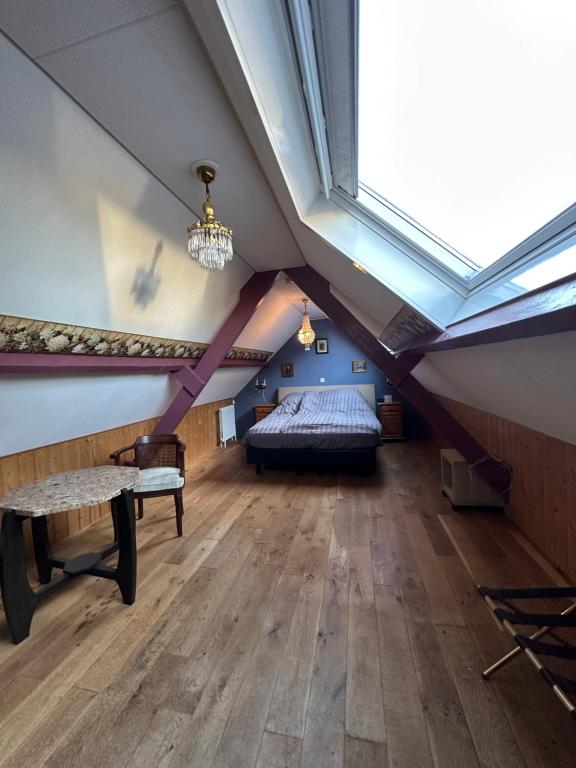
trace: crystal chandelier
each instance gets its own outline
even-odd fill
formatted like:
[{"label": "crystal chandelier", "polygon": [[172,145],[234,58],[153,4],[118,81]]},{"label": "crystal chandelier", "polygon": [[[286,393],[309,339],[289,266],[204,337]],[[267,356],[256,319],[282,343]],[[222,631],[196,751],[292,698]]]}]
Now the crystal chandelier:
[{"label": "crystal chandelier", "polygon": [[205,185],[206,193],[206,200],[203,205],[204,218],[187,228],[188,238],[188,251],[191,258],[197,261],[201,267],[210,270],[222,270],[233,257],[232,236],[232,230],[217,220],[214,215],[214,208],[211,202],[209,186],[214,180],[216,176],[216,170],[214,166],[202,164],[197,167],[196,172],[199,179]]},{"label": "crystal chandelier", "polygon": [[313,342],[315,338],[315,333],[311,327],[309,315],[307,311],[307,303],[308,299],[302,299],[304,306],[304,311],[302,324],[297,337],[299,342],[304,345],[304,351],[310,351],[310,346]]}]

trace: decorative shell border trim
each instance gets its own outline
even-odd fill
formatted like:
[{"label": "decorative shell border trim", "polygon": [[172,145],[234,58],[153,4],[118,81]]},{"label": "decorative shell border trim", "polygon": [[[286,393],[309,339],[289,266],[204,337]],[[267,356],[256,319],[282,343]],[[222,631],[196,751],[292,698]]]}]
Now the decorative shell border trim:
[{"label": "decorative shell border trim", "polygon": [[[68,354],[127,357],[183,358],[200,359],[210,345],[202,343],[90,328],[47,321],[36,320],[0,314],[0,353],[7,352]],[[267,362],[273,353],[267,351],[232,347],[227,355],[227,359],[251,360]]]}]

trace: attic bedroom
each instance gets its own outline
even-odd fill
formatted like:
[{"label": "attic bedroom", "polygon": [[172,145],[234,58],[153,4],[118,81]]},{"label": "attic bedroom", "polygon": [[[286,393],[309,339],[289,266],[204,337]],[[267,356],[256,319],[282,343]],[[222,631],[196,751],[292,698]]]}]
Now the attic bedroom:
[{"label": "attic bedroom", "polygon": [[576,193],[576,108],[570,96],[576,60],[576,9],[570,2],[415,0],[1,0],[0,22],[0,768],[157,768],[572,768],[576,751],[576,530],[572,511],[576,482]]}]

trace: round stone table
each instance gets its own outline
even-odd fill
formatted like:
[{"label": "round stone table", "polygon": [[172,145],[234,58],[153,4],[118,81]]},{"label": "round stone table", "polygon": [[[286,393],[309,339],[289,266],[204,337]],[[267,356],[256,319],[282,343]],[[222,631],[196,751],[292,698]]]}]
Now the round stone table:
[{"label": "round stone table", "polygon": [[[125,604],[134,603],[136,588],[136,554],[133,489],[139,478],[139,469],[130,467],[101,466],[58,474],[31,483],[13,490],[0,499],[0,506],[4,511],[0,533],[0,585],[7,624],[15,644],[19,643],[29,635],[33,613],[39,601],[63,581],[51,582],[52,568],[62,569],[64,579],[70,579],[82,574],[88,574],[116,581]],[[48,543],[46,516],[75,509],[102,503],[110,500],[115,535],[113,543],[100,551],[85,553],[64,561],[53,557]],[[31,518],[34,549],[39,581],[46,586],[34,592],[27,580],[22,533],[22,522],[25,517]],[[102,561],[118,550],[118,562],[115,568],[103,565]]]}]

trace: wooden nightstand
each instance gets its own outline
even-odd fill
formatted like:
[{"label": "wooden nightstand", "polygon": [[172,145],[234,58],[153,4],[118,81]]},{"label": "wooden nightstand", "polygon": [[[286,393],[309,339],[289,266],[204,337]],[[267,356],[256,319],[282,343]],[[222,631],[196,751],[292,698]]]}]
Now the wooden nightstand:
[{"label": "wooden nightstand", "polygon": [[403,423],[402,402],[394,401],[395,402],[380,403],[378,407],[379,413],[379,417],[382,427],[382,440],[400,440],[405,438]]},{"label": "wooden nightstand", "polygon": [[267,417],[271,413],[275,410],[276,406],[272,404],[264,404],[260,405],[256,405],[254,408],[254,419],[255,423]]}]

